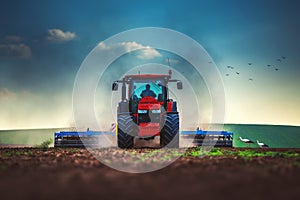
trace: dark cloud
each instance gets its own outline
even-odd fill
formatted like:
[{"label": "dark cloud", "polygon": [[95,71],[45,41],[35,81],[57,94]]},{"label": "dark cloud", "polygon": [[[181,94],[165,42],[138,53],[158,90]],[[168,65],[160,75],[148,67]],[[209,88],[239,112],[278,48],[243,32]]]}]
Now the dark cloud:
[{"label": "dark cloud", "polygon": [[6,36],[0,39],[0,57],[3,58],[24,58],[22,59],[30,58],[32,55],[32,51],[30,47],[22,41],[24,41],[25,40],[21,37],[16,35],[6,35]]},{"label": "dark cloud", "polygon": [[24,59],[31,57],[32,53],[31,48],[25,44],[21,43],[22,44],[0,44],[0,57],[9,57],[26,58]]},{"label": "dark cloud", "polygon": [[20,37],[15,35],[7,35],[4,37],[4,41],[10,43],[19,43],[23,41],[23,38]]}]

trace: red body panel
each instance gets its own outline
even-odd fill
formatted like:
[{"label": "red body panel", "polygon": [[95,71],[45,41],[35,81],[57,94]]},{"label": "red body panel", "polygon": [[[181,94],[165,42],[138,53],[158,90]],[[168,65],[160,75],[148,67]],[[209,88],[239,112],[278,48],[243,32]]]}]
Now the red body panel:
[{"label": "red body panel", "polygon": [[156,110],[160,109],[162,104],[164,103],[162,102],[160,102],[155,99],[156,98],[150,97],[145,97],[141,99],[138,105],[138,110]]},{"label": "red body panel", "polygon": [[167,104],[167,112],[172,112],[173,108],[173,102],[171,101],[170,100]]},{"label": "red body panel", "polygon": [[140,102],[138,103],[143,104],[152,104],[159,103],[155,98],[148,96],[144,97],[140,100]]},{"label": "red body panel", "polygon": [[[159,136],[160,134],[160,124],[158,123],[139,123],[139,131],[138,136],[143,137]],[[149,110],[147,111],[154,110],[160,110],[163,103],[156,100],[155,98],[151,97],[145,97],[141,99],[138,105],[138,110]]]},{"label": "red body panel", "polygon": [[159,123],[140,123],[139,126],[140,129],[139,130],[138,136],[143,137],[159,136],[160,134],[160,127]]}]

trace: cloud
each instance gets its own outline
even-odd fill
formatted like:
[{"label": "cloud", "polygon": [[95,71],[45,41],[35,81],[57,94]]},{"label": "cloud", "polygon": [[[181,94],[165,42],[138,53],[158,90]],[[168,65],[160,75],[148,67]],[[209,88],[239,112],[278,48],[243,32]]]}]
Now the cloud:
[{"label": "cloud", "polygon": [[11,91],[6,88],[0,88],[0,100],[11,101],[11,100],[15,100],[16,98],[16,93],[15,93]]},{"label": "cloud", "polygon": [[31,57],[32,53],[31,48],[28,46],[22,43],[20,44],[0,44],[0,57],[14,57],[27,58]]},{"label": "cloud", "polygon": [[23,41],[23,38],[20,37],[15,35],[8,35],[4,37],[4,41],[12,43],[19,43]]},{"label": "cloud", "polygon": [[23,43],[22,44],[23,38],[20,37],[15,35],[6,35],[5,37],[0,39],[0,58],[7,57],[27,58],[31,57],[32,53],[31,48],[27,45]]},{"label": "cloud", "polygon": [[141,50],[141,52],[137,57],[141,59],[151,59],[155,57],[161,57],[161,54],[156,50],[155,49],[148,46],[147,45],[146,49]]},{"label": "cloud", "polygon": [[46,40],[53,42],[62,43],[70,41],[76,39],[77,37],[76,33],[67,31],[65,32],[59,29],[49,29],[47,32]]},{"label": "cloud", "polygon": [[140,49],[139,50],[138,53],[137,58],[142,59],[151,59],[155,57],[161,57],[162,55],[155,49],[149,46],[144,46],[134,41],[132,42],[124,42],[111,45],[108,45],[103,42],[102,42],[98,44],[98,48],[101,50],[108,50],[113,51],[121,48],[127,52],[129,52]]}]

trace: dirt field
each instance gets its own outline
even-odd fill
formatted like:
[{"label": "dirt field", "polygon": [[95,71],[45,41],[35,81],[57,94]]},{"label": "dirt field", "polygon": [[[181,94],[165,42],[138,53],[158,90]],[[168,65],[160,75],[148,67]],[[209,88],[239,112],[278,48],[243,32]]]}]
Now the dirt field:
[{"label": "dirt field", "polygon": [[[0,189],[1,199],[88,199],[175,199],[274,199],[299,199],[300,193],[300,150],[294,149],[291,156],[284,156],[287,150],[272,149],[273,152],[280,152],[269,156],[254,156],[246,158],[233,153],[223,155],[207,156],[200,158],[193,153],[186,153],[171,165],[158,171],[141,174],[126,173],[117,171],[102,164],[86,149],[55,149],[51,148],[46,150],[29,148],[0,148]],[[107,152],[113,152],[118,159],[125,151],[110,148],[98,153],[108,156]],[[137,149],[129,151],[142,153],[150,151],[146,149]],[[227,149],[226,151],[235,152],[248,150]],[[264,149],[257,149],[258,152],[271,151]]]}]

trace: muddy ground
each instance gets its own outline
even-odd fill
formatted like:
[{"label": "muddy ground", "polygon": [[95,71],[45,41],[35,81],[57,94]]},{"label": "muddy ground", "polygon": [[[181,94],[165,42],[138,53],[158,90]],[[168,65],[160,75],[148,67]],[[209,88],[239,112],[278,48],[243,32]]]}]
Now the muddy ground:
[{"label": "muddy ground", "polygon": [[[299,199],[300,193],[300,156],[287,157],[277,156],[252,157],[247,159],[233,155],[219,156],[207,156],[201,157],[188,155],[182,156],[169,166],[153,172],[138,174],[120,172],[110,168],[101,163],[87,149],[60,149],[8,148],[0,148],[0,189],[1,199],[76,199],[140,199],[144,200],[151,199],[264,199]],[[113,148],[109,148],[98,152],[98,155],[109,159],[110,154],[121,160],[123,155],[127,154],[126,151]],[[132,155],[136,152],[148,155],[149,149],[134,149],[128,154]],[[234,151],[244,151],[244,149],[230,149]],[[299,149],[292,150],[300,154]],[[156,162],[152,159],[145,162]],[[281,149],[271,151],[287,151]],[[258,151],[268,151],[259,148]]]}]

